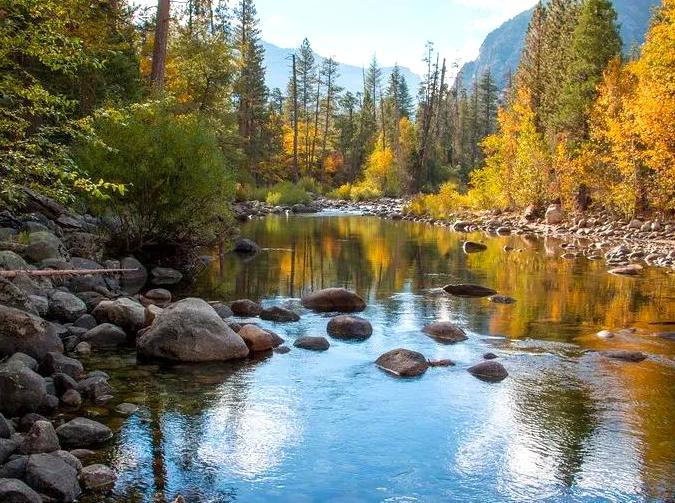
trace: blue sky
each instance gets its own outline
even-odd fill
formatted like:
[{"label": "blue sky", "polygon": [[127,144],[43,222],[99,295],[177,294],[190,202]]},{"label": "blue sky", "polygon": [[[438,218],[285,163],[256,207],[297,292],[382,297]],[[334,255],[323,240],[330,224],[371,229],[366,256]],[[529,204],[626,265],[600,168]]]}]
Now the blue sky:
[{"label": "blue sky", "polygon": [[[309,39],[315,51],[324,56],[333,56],[340,62],[361,66],[366,65],[375,53],[382,67],[398,63],[420,73],[424,70],[422,59],[426,41],[433,41],[435,46],[448,61],[465,61],[474,59],[485,36],[505,21],[535,4],[537,0],[339,0],[335,1],[315,0],[256,0],[256,6],[260,17],[263,39],[281,47],[297,47],[305,36]],[[156,5],[156,0],[135,0],[137,4]]]}]

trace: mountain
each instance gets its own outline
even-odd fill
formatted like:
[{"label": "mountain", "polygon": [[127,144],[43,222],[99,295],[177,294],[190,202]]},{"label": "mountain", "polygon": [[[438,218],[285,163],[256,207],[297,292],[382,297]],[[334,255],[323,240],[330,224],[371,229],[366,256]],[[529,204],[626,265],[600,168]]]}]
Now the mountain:
[{"label": "mountain", "polygon": [[[270,90],[279,87],[285,94],[291,71],[291,56],[296,49],[281,48],[273,44],[263,41],[263,47],[265,51],[266,83]],[[338,85],[351,92],[355,93],[363,90],[363,68],[347,64],[339,63],[339,74]],[[405,67],[399,67],[410,88],[411,95],[415,96],[421,80],[420,76]],[[382,67],[383,84],[387,81],[393,67]],[[325,58],[315,53],[317,62]]]},{"label": "mountain", "polygon": [[[476,77],[481,75],[488,67],[499,82],[500,86],[504,86],[509,72],[514,72],[518,65],[528,26],[534,10],[534,7],[518,15],[505,23],[488,35],[481,46],[478,59],[467,63],[461,68],[464,86],[469,88]],[[652,9],[660,4],[661,0],[614,0],[613,3],[618,15],[618,20],[624,45],[626,51],[642,44],[651,18]]]}]

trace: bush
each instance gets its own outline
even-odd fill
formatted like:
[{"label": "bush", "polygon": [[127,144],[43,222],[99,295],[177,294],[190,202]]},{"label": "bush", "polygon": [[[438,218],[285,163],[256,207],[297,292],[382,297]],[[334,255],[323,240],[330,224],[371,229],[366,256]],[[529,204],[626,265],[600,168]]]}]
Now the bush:
[{"label": "bush", "polygon": [[349,200],[351,197],[352,186],[350,183],[346,183],[330,192],[327,196],[332,199],[343,200]]},{"label": "bush", "polygon": [[106,204],[121,219],[120,233],[128,250],[164,245],[187,246],[212,242],[230,224],[228,204],[232,199],[234,191],[233,178],[221,152],[209,121],[198,113],[175,115],[170,99],[135,105],[123,110],[101,110],[90,119],[94,137],[79,143],[74,149],[75,159],[82,169],[93,177],[126,184],[126,195],[114,194]]},{"label": "bush", "polygon": [[298,181],[297,185],[305,191],[310,193],[319,194],[323,194],[323,188],[320,183],[315,179],[308,176],[304,176]]},{"label": "bush", "polygon": [[374,200],[379,198],[383,195],[382,191],[373,185],[366,182],[361,183],[353,186],[351,190],[350,196],[353,201],[367,201]]},{"label": "bush", "polygon": [[303,204],[311,201],[310,195],[301,187],[291,182],[281,182],[269,188],[266,195],[265,200],[268,204],[275,205],[284,205]]}]

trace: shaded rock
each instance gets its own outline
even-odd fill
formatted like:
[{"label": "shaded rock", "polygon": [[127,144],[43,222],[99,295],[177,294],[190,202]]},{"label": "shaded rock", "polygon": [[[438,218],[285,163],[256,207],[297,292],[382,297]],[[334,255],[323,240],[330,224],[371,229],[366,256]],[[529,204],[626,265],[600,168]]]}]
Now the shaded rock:
[{"label": "shaded rock", "polygon": [[25,481],[36,491],[49,497],[54,501],[62,503],[72,502],[80,495],[81,491],[77,478],[77,470],[71,466],[58,456],[51,454],[34,454],[29,457],[26,467]]},{"label": "shaded rock", "polygon": [[260,318],[264,320],[280,322],[296,322],[300,320],[300,316],[296,313],[292,311],[279,306],[274,306],[269,308],[263,309],[260,314]]},{"label": "shaded rock", "polygon": [[276,353],[281,354],[286,354],[290,352],[291,350],[288,346],[282,345],[282,346],[275,347],[273,351]]},{"label": "shaded rock", "polygon": [[127,340],[127,336],[124,330],[114,324],[108,323],[103,323],[84,333],[80,338],[81,342],[85,342],[90,345],[90,348],[112,348],[124,345]]},{"label": "shaded rock", "polygon": [[51,422],[42,420],[35,422],[29,431],[25,436],[19,450],[23,454],[29,454],[48,453],[56,451],[60,449],[59,440]]},{"label": "shaded rock", "polygon": [[12,251],[6,250],[0,250],[0,269],[7,270],[26,270],[31,268],[27,262],[20,256],[16,253]]},{"label": "shaded rock", "polygon": [[340,315],[331,319],[327,325],[327,330],[328,334],[337,339],[350,340],[363,340],[369,338],[372,334],[372,324],[367,320],[358,316]]},{"label": "shaded rock", "polygon": [[10,478],[0,478],[0,500],[4,503],[42,503],[42,498],[32,489],[21,480]]},{"label": "shaded rock", "polygon": [[24,365],[17,363],[0,365],[0,412],[10,417],[23,414],[29,412],[34,412],[39,409],[47,394],[45,382],[41,376]]},{"label": "shaded rock", "polygon": [[463,251],[468,254],[481,252],[487,250],[487,246],[485,244],[471,241],[466,241],[463,245]]},{"label": "shaded rock", "polygon": [[556,225],[562,223],[564,216],[562,209],[559,205],[554,204],[549,206],[546,211],[545,216],[546,223],[549,225]]},{"label": "shaded rock", "polygon": [[31,300],[24,292],[13,283],[2,277],[0,277],[0,304],[4,304],[6,306],[37,314],[38,312]]},{"label": "shaded rock", "polygon": [[96,318],[99,323],[108,323],[116,325],[124,330],[128,335],[133,336],[146,325],[146,319],[145,308],[140,304],[135,302],[128,298],[120,298],[111,301],[107,300],[101,301],[91,313]]},{"label": "shaded rock", "polygon": [[58,259],[68,261],[70,257],[65,246],[59,238],[49,232],[42,231],[29,234],[28,239],[28,244],[24,254],[30,261],[37,263],[46,259]]},{"label": "shaded rock", "polygon": [[262,311],[262,307],[257,303],[251,300],[247,299],[234,300],[230,305],[230,308],[235,316],[246,317],[255,317],[260,315]]},{"label": "shaded rock", "polygon": [[[211,306],[222,319],[226,319],[232,317],[234,314],[228,305],[227,305],[222,302],[209,302]],[[234,330],[237,331],[239,330]]]},{"label": "shaded rock", "polygon": [[238,334],[244,341],[251,352],[262,352],[271,350],[275,347],[280,345],[283,341],[273,334],[254,325],[249,324],[242,327]]},{"label": "shaded rock", "polygon": [[18,426],[19,431],[24,432],[28,432],[36,421],[49,421],[45,417],[39,414],[35,413],[27,413],[20,418]]},{"label": "shaded rock", "polygon": [[466,333],[460,328],[448,321],[441,322],[435,322],[425,326],[422,331],[426,334],[441,342],[448,343],[457,343],[468,339]]},{"label": "shaded rock", "polygon": [[63,344],[55,332],[54,327],[36,315],[17,309],[0,305],[0,357],[9,356],[17,352],[22,352],[40,361],[45,357],[48,352],[63,352]]},{"label": "shaded rock", "polygon": [[87,448],[103,444],[112,438],[113,434],[109,427],[97,422],[83,417],[78,417],[60,426],[56,429],[56,433],[63,447],[72,448]]},{"label": "shaded rock", "polygon": [[439,360],[429,360],[428,362],[430,367],[443,367],[454,366],[455,364],[452,360],[448,359],[441,359]]},{"label": "shaded rock", "polygon": [[87,307],[87,311],[90,312],[94,310],[98,305],[99,303],[104,301],[109,300],[106,296],[98,292],[92,291],[88,291],[86,292],[77,292],[77,297],[84,301]]},{"label": "shaded rock", "polygon": [[145,306],[154,305],[163,308],[167,306],[171,303],[172,298],[172,294],[168,290],[162,289],[152,289],[147,292],[140,298],[141,304]]},{"label": "shaded rock", "polygon": [[77,381],[69,375],[64,373],[55,373],[52,377],[53,381],[55,394],[58,396],[62,396],[66,391],[73,389],[77,389],[78,385]]},{"label": "shaded rock", "polygon": [[82,404],[82,398],[79,392],[74,389],[70,389],[63,394],[61,398],[61,403],[65,406],[72,409],[78,409]]},{"label": "shaded rock", "polygon": [[535,220],[539,217],[540,211],[535,205],[531,204],[525,210],[523,214],[523,218],[527,221],[531,222]]},{"label": "shaded rock", "polygon": [[139,406],[131,403],[122,403],[115,407],[115,412],[125,415],[129,415],[133,414],[139,410]]},{"label": "shaded rock", "polygon": [[84,489],[88,491],[106,491],[111,490],[117,478],[115,473],[108,466],[101,464],[95,464],[83,467],[80,474],[80,481]]},{"label": "shaded rock", "polygon": [[33,358],[21,352],[17,352],[12,355],[6,362],[8,364],[15,363],[19,363],[24,365],[36,372],[38,368],[38,362]]},{"label": "shaded rock", "polygon": [[450,284],[442,288],[448,293],[455,296],[460,297],[473,298],[488,297],[498,294],[495,290],[475,284]]},{"label": "shaded rock", "polygon": [[[0,479],[24,479],[26,467],[29,456],[24,455],[15,455],[17,454],[11,456],[4,465],[0,466]],[[4,501],[1,498],[0,501]]]},{"label": "shaded rock", "polygon": [[40,372],[44,375],[50,376],[57,373],[64,373],[76,379],[80,378],[84,373],[83,364],[76,359],[65,356],[62,353],[50,352],[46,356],[39,368]]},{"label": "shaded rock", "polygon": [[324,337],[302,336],[296,339],[293,345],[298,348],[315,351],[324,351],[329,349],[330,345],[329,341]]},{"label": "shaded rock", "polygon": [[601,354],[607,358],[620,360],[628,362],[638,363],[646,359],[647,357],[644,353],[637,351],[616,350],[618,351],[612,351],[602,352]]},{"label": "shaded rock", "polygon": [[3,414],[0,413],[0,438],[10,438],[13,432],[13,428]]},{"label": "shaded rock", "polygon": [[380,356],[375,362],[378,367],[397,376],[406,377],[413,377],[423,374],[429,368],[429,364],[425,357],[420,353],[405,349],[399,348],[388,352]]},{"label": "shaded rock", "polygon": [[502,364],[494,360],[489,360],[478,363],[466,370],[479,379],[489,382],[498,382],[508,377],[508,372]]},{"label": "shaded rock", "polygon": [[79,473],[82,468],[82,464],[80,460],[75,456],[69,452],[63,450],[59,450],[52,453],[61,459],[76,470]]},{"label": "shaded rock", "polygon": [[107,376],[101,375],[91,375],[78,382],[77,391],[84,397],[95,401],[101,397],[112,393],[112,389],[109,384]]},{"label": "shaded rock", "polygon": [[244,254],[255,254],[261,251],[259,247],[254,241],[244,238],[240,238],[235,241],[233,252]]},{"label": "shaded rock", "polygon": [[91,345],[87,342],[82,341],[84,342],[80,342],[74,347],[74,351],[77,355],[82,356],[88,356],[91,354],[92,350]]},{"label": "shaded rock", "polygon": [[46,415],[51,415],[57,408],[59,404],[59,399],[55,395],[48,393],[47,394],[40,405],[38,409],[39,412]]},{"label": "shaded rock", "polygon": [[100,236],[85,232],[71,232],[66,235],[64,240],[71,255],[95,260],[99,258],[102,253],[103,241]]},{"label": "shaded rock", "polygon": [[95,318],[90,314],[84,314],[73,322],[73,326],[83,328],[87,330],[91,330],[93,328],[97,326],[97,322]]},{"label": "shaded rock", "polygon": [[171,268],[161,267],[156,267],[151,270],[152,278],[152,283],[155,285],[173,285],[179,283],[183,278],[182,273],[176,270]]},{"label": "shaded rock", "polygon": [[132,295],[138,293],[146,284],[148,276],[147,269],[134,257],[125,257],[120,262],[120,268],[125,269],[135,269],[135,271],[122,274],[120,281],[121,288],[128,294]]},{"label": "shaded rock", "polygon": [[0,439],[0,464],[4,463],[18,448],[20,444],[18,440],[14,438],[8,439]]},{"label": "shaded rock", "polygon": [[488,296],[488,300],[493,303],[499,304],[503,304],[507,305],[517,303],[516,299],[513,298],[509,296],[503,295],[493,295],[489,297]]},{"label": "shaded rock", "polygon": [[32,309],[28,309],[28,311],[37,313],[40,317],[44,317],[48,315],[49,309],[49,302],[47,298],[42,296],[36,295],[29,295],[28,298]]},{"label": "shaded rock", "polygon": [[327,288],[329,289],[318,290],[304,296],[301,301],[302,305],[307,308],[319,312],[358,312],[363,311],[366,307],[366,303],[360,296],[355,293],[342,288]]},{"label": "shaded rock", "polygon": [[222,361],[246,357],[249,351],[247,345],[241,337],[232,331],[210,306],[204,301],[200,299],[188,298],[171,305],[158,317],[150,328],[137,339],[137,353],[144,357],[189,362],[212,361]]}]

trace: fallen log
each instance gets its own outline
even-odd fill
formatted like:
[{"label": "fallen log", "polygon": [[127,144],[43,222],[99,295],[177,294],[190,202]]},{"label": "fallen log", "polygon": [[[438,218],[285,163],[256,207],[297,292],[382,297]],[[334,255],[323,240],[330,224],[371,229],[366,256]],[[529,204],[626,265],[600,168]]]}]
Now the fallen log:
[{"label": "fallen log", "polygon": [[20,274],[25,274],[32,277],[47,277],[70,276],[77,276],[97,274],[128,273],[136,272],[140,269],[137,268],[133,269],[93,269],[71,270],[20,270],[0,271],[0,277],[9,278],[14,278]]}]

